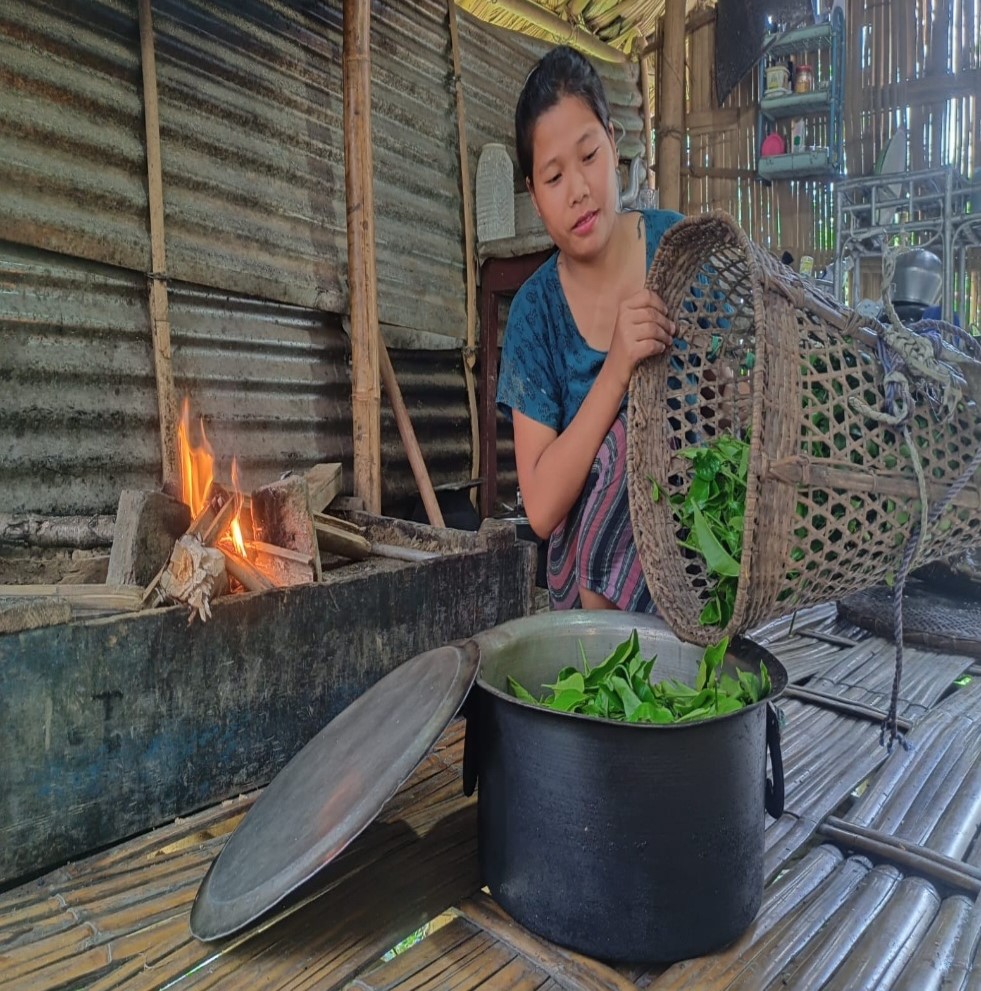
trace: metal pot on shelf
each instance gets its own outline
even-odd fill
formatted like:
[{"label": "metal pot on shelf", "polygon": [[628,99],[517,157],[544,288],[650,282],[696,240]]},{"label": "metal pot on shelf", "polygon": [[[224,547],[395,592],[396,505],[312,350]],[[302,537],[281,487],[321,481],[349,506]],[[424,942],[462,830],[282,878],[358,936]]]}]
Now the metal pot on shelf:
[{"label": "metal pot on shelf", "polygon": [[943,286],[943,264],[940,258],[931,251],[921,248],[913,248],[898,255],[896,259],[894,280],[892,286],[892,299],[895,304],[914,304],[929,307],[940,304]]}]

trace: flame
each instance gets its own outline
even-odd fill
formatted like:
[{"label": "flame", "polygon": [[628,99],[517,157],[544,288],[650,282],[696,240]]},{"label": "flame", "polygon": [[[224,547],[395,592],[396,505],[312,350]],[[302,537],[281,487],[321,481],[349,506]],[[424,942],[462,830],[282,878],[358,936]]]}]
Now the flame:
[{"label": "flame", "polygon": [[204,507],[206,494],[213,479],[214,457],[212,448],[205,435],[203,420],[199,420],[199,429],[202,442],[200,446],[191,445],[190,438],[189,400],[185,397],[182,407],[181,421],[178,426],[178,443],[181,467],[182,491],[182,500],[189,506],[192,518],[197,516]]},{"label": "flame", "polygon": [[230,525],[231,540],[238,554],[244,558],[248,557],[239,519],[244,501],[241,489],[237,460],[233,457],[231,471],[231,477],[236,507],[235,514]]},{"label": "flame", "polygon": [[[190,432],[189,399],[185,397],[182,406],[181,419],[178,425],[178,446],[181,471],[182,499],[189,507],[193,519],[205,508],[207,494],[214,477],[214,452],[206,436],[203,419],[198,421],[201,442],[199,446],[191,443]],[[227,530],[220,536],[217,542],[231,544],[237,553],[244,558],[248,557],[240,522],[240,516],[244,501],[236,458],[233,458],[231,473],[235,512]]]}]

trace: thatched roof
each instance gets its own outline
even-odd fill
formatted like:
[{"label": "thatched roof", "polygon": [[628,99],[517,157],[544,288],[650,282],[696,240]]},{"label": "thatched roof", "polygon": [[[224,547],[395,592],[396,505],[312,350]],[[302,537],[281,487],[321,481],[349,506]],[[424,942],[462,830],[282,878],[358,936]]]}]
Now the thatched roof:
[{"label": "thatched roof", "polygon": [[[627,55],[636,57],[654,32],[656,21],[664,11],[664,0],[515,0],[456,0],[461,8],[492,24],[556,43],[564,42],[589,50],[591,54],[603,57],[602,51],[589,44],[589,36]],[[544,16],[538,16],[537,10],[544,12]],[[610,50],[607,57],[616,55]]]}]

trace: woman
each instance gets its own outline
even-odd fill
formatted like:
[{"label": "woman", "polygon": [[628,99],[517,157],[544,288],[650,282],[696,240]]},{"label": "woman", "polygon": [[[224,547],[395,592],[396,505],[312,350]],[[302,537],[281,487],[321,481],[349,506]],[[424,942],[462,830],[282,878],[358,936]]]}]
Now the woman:
[{"label": "woman", "polygon": [[660,236],[682,216],[669,211],[620,212],[616,149],[608,103],[598,74],[581,54],[565,46],[551,50],[531,71],[516,105],[515,124],[518,161],[535,207],[558,250],[523,286],[512,303],[505,335],[497,398],[500,407],[513,418],[518,480],[529,522],[538,535],[549,538],[549,586],[553,608],[619,608],[634,611],[654,611],[633,541],[626,488],[626,397],[631,374],[639,361],[666,352],[675,331],[660,297],[643,287]]}]

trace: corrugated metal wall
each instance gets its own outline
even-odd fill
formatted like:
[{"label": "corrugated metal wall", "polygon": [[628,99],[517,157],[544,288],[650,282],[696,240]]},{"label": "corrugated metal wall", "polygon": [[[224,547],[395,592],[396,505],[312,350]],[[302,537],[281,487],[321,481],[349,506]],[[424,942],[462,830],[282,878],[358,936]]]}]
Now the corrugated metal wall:
[{"label": "corrugated metal wall", "polygon": [[[294,5],[267,0],[154,0],[174,373],[196,414],[204,415],[222,476],[236,453],[247,486],[320,460],[351,460],[348,350],[337,315],[346,307],[346,237],[341,110],[341,0]],[[6,0],[0,7],[0,283],[0,379],[5,387],[0,412],[0,512],[83,513],[113,511],[122,487],[154,487],[160,474],[155,388],[144,275],[150,264],[138,23],[130,0],[80,0],[64,3]],[[445,7],[442,0],[373,3],[373,128],[381,320],[410,333],[465,336],[465,295],[457,132]],[[470,458],[468,408],[460,352],[456,350],[393,352],[393,360],[435,484],[468,478]],[[544,47],[519,35],[493,30],[460,13],[472,174],[484,141],[512,142],[513,103],[525,75]],[[383,401],[384,497],[388,503],[416,491],[393,421]],[[639,93],[628,69],[603,69],[619,119],[629,123],[623,154],[640,146]]]}]

